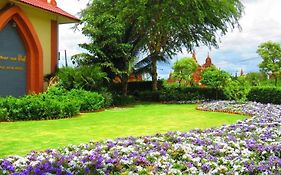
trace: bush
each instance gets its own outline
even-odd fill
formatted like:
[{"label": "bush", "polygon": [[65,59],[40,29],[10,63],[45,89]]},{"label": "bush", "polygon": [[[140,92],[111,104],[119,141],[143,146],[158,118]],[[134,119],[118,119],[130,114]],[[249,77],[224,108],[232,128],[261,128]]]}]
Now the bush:
[{"label": "bush", "polygon": [[103,96],[100,94],[93,92],[91,92],[83,90],[79,90],[73,89],[75,90],[71,90],[68,94],[68,97],[69,95],[71,99],[72,98],[80,104],[80,111],[84,111],[82,112],[89,111],[94,111],[99,109],[104,108],[105,101]]},{"label": "bush", "polygon": [[43,94],[39,95],[25,96],[24,97],[17,99],[13,97],[4,98],[0,104],[0,108],[7,110],[6,114],[5,121],[28,120],[37,120],[50,119],[54,119],[72,116],[77,115],[79,112],[80,107],[78,103],[65,97],[61,97],[59,96],[55,97],[51,95]]},{"label": "bush", "polygon": [[135,103],[135,98],[132,96],[116,95],[113,97],[113,105],[116,106],[123,106]]},{"label": "bush", "polygon": [[100,93],[104,98],[105,102],[104,103],[104,107],[107,108],[111,106],[112,106],[113,102],[113,98],[112,93],[111,93],[107,91],[101,91]]},{"label": "bush", "polygon": [[205,98],[200,97],[199,93],[197,92],[191,92],[187,90],[177,89],[179,90],[174,89],[173,90],[165,91],[161,92],[160,99],[160,100],[165,102],[174,101],[187,101],[198,100],[202,100]]},{"label": "bush", "polygon": [[153,102],[159,102],[160,100],[160,91],[145,91],[141,92],[135,92],[134,97],[135,95],[136,100],[142,101]]},{"label": "bush", "polygon": [[[132,95],[139,92],[150,91],[152,90],[152,81],[138,81],[134,82],[128,82],[128,93]],[[122,86],[121,83],[115,83],[117,84],[112,84],[111,91],[112,92],[114,92],[118,94],[121,94],[122,90]],[[157,84],[158,85],[158,89],[160,90],[164,88],[163,83],[163,81],[159,80]]]},{"label": "bush", "polygon": [[224,88],[224,92],[226,96],[227,96],[229,100],[241,101],[245,101],[247,98],[248,92],[249,94],[250,86],[249,84],[244,77],[238,77],[238,79],[236,80],[232,80],[228,82]]},{"label": "bush", "polygon": [[5,121],[28,120],[34,120],[55,119],[74,116],[78,114],[81,111],[92,111],[100,109],[104,107],[105,102],[103,96],[99,94],[94,92],[90,92],[83,90],[73,90],[69,92],[64,89],[53,87],[46,92],[38,95],[30,95],[19,98],[12,97],[0,98],[0,121]]},{"label": "bush", "polygon": [[281,88],[271,87],[253,87],[248,94],[247,98],[248,98],[249,101],[254,101],[262,103],[268,103],[277,104],[281,104]]},{"label": "bush", "polygon": [[8,109],[0,109],[0,122],[3,121],[9,121],[7,110]]},{"label": "bush", "polygon": [[[152,90],[152,81],[138,81],[134,82],[129,82],[128,85],[128,92],[130,93],[134,93],[136,91],[140,92]],[[163,89],[163,81],[159,80],[157,83],[158,88],[159,90]]]},{"label": "bush", "polygon": [[59,85],[68,90],[75,89],[83,89],[89,91],[99,91],[101,86],[106,78],[106,73],[102,72],[99,66],[81,66],[79,67],[74,67],[76,68],[68,67],[67,67],[59,69],[58,74],[57,74],[59,78]]},{"label": "bush", "polygon": [[221,99],[225,99],[225,96],[222,90],[217,89],[213,88],[203,87],[172,87],[171,85],[171,87],[164,89],[166,90],[161,91],[160,97],[160,101],[166,101],[164,102],[175,101],[184,101],[203,100],[208,100]]}]

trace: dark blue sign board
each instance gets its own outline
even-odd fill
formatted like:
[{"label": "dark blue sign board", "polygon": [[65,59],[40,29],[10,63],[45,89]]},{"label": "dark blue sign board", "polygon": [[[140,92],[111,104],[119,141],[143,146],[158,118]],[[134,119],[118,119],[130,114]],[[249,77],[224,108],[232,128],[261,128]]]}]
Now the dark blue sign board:
[{"label": "dark blue sign board", "polygon": [[27,78],[26,67],[27,69],[26,62],[26,50],[23,42],[21,38],[18,33],[16,24],[11,20],[0,33],[0,96],[16,96],[14,97],[22,96],[26,94],[26,86]]}]

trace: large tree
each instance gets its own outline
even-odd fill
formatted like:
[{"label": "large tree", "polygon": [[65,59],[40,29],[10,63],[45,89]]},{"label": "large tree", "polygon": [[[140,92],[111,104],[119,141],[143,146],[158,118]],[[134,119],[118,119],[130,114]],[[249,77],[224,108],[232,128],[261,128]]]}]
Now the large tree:
[{"label": "large tree", "polygon": [[261,71],[273,77],[275,81],[275,86],[277,86],[277,83],[278,79],[281,75],[281,47],[279,43],[269,41],[259,45],[258,48],[257,53],[261,56],[263,60],[262,61],[259,65]]},{"label": "large tree", "polygon": [[[214,1],[215,0],[190,0],[186,1],[180,0],[167,1],[159,0],[143,0],[139,1],[133,0],[91,0],[88,7],[82,13],[83,33],[90,38],[90,43],[81,45],[84,48],[89,51],[88,57],[91,63],[94,60],[102,60],[101,62],[112,70],[121,70],[126,72],[128,68],[128,62],[135,57],[137,52],[143,52],[149,55],[140,62],[146,64],[140,68],[149,68],[152,76],[153,84],[153,90],[157,90],[157,61],[160,60],[164,61],[172,57],[176,53],[183,50],[181,48],[186,48],[191,51],[196,46],[202,45],[218,47],[218,38],[226,33],[238,25],[238,20],[241,16],[243,6],[240,0]],[[125,83],[129,73],[124,73],[124,81]]]},{"label": "large tree", "polygon": [[116,77],[120,77],[122,86],[122,91],[125,96],[127,93],[127,89],[128,77],[131,71],[132,64],[138,52],[142,46],[141,41],[141,36],[136,31],[136,15],[129,15],[129,13],[123,13],[122,1],[106,0],[92,0],[87,7],[81,13],[81,23],[77,27],[81,26],[83,34],[89,38],[90,42],[81,44],[79,46],[89,51],[86,53],[78,54],[73,57],[74,61],[80,65],[85,65],[96,64],[100,65],[105,72],[106,72],[110,79],[114,79]]},{"label": "large tree", "polygon": [[186,1],[180,0],[167,1],[159,0],[144,0],[140,1],[136,1],[136,8],[141,9],[140,11],[142,19],[140,26],[142,26],[141,31],[145,31],[145,50],[149,53],[147,57],[139,63],[144,63],[144,68],[150,67],[153,83],[153,89],[157,91],[157,60],[165,60],[171,58],[177,52],[181,52],[183,47],[190,51],[195,47],[200,45],[213,46],[217,47],[219,37],[226,34],[230,30],[239,25],[238,20],[241,16],[243,10],[243,6],[240,0],[217,1],[211,0],[190,0]]}]

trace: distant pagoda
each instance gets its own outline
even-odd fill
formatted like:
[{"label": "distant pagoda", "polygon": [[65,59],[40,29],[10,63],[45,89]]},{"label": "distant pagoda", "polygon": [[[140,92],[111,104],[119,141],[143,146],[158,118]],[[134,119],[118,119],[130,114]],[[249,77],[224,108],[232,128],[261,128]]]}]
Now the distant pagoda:
[{"label": "distant pagoda", "polygon": [[[212,60],[209,54],[209,52],[204,64],[203,65],[199,65],[199,63],[198,63],[195,50],[193,50],[192,54],[192,58],[193,58],[197,65],[196,71],[192,74],[194,82],[199,84],[202,78],[202,73],[205,69],[215,65],[212,62]],[[169,83],[173,83],[177,82],[177,81],[173,79],[172,74],[171,72],[169,75],[169,77],[167,81]]]},{"label": "distant pagoda", "polygon": [[208,54],[207,58],[205,59],[205,63],[203,65],[199,65],[197,59],[195,50],[193,50],[192,57],[195,61],[197,64],[197,68],[195,72],[193,74],[193,79],[195,83],[199,83],[201,81],[202,77],[202,73],[205,69],[210,67],[215,65],[212,62],[212,60],[209,53]]}]

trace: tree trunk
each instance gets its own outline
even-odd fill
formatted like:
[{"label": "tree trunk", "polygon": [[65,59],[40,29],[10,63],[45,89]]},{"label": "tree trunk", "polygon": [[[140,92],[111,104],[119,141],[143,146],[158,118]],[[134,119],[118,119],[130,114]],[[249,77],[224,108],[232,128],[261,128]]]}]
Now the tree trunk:
[{"label": "tree trunk", "polygon": [[123,73],[122,80],[122,95],[127,96],[128,90],[128,81],[130,72],[129,71],[129,62],[127,58],[125,61],[124,69],[126,73],[124,75]]},{"label": "tree trunk", "polygon": [[218,91],[217,87],[215,91],[216,93],[216,100],[218,100]]},{"label": "tree trunk", "polygon": [[128,77],[126,74],[122,79],[122,95],[127,96],[128,90]]},{"label": "tree trunk", "polygon": [[157,75],[158,77],[157,72],[157,60],[156,58],[152,58],[151,74],[152,76],[152,89],[153,91],[157,91],[158,90],[157,83]]}]

